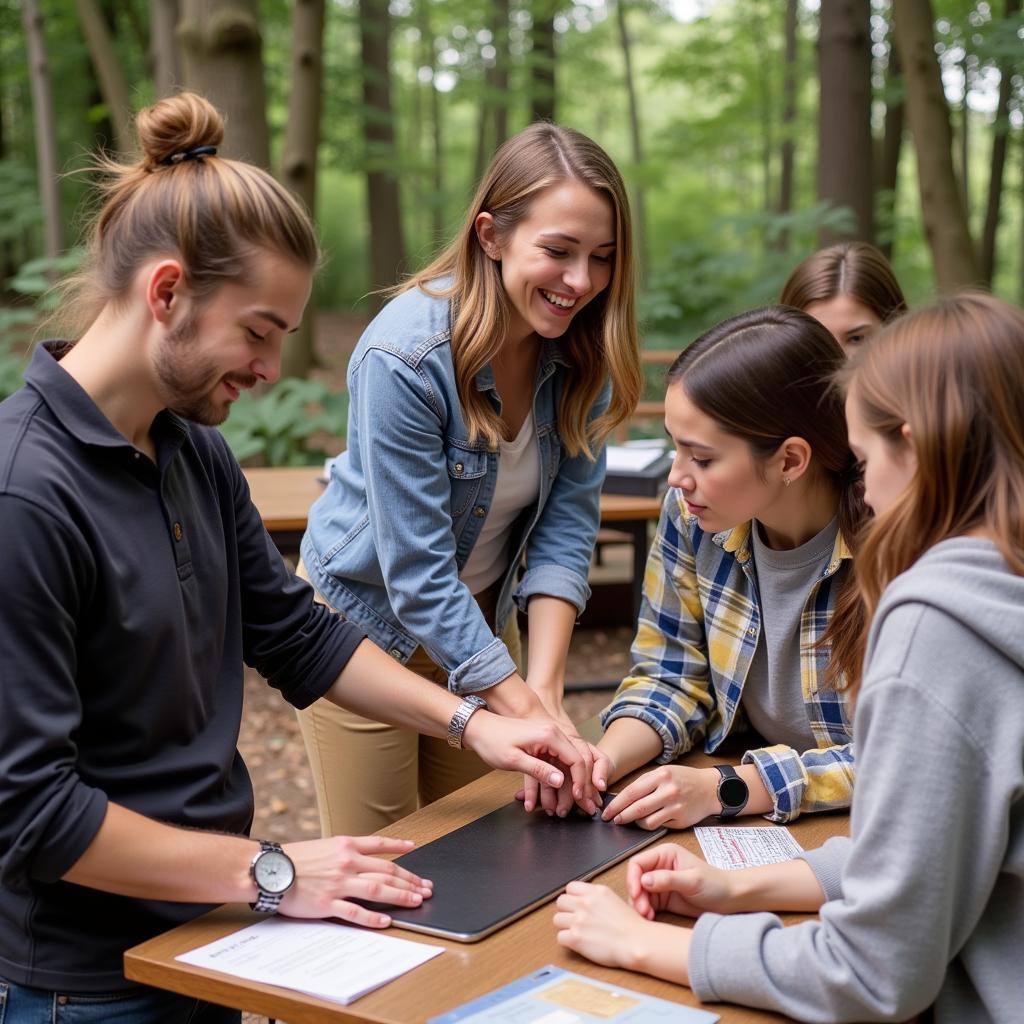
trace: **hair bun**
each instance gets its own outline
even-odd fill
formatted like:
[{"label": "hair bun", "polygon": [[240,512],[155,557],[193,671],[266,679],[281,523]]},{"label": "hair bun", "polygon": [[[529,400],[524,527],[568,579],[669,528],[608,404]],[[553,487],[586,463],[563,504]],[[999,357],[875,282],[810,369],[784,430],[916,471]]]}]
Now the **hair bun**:
[{"label": "hair bun", "polygon": [[203,146],[219,146],[223,138],[224,124],[220,113],[204,98],[194,92],[183,92],[164,99],[138,112],[136,125],[142,152],[142,164],[145,169],[151,170],[168,160],[172,155]]}]

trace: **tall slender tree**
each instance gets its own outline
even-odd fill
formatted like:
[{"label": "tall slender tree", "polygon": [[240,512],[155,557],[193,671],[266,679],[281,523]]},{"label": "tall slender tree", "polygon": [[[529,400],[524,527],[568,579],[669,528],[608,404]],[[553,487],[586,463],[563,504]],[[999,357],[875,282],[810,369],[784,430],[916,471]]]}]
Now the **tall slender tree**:
[{"label": "tall slender tree", "polygon": [[406,258],[402,227],[394,127],[391,102],[390,71],[390,39],[391,27],[388,0],[360,0],[359,13],[362,65],[363,126],[370,238],[370,275],[372,289],[387,288],[396,282]]},{"label": "tall slender tree", "polygon": [[925,234],[931,251],[938,287],[944,292],[979,283],[981,278],[975,247],[972,240],[953,165],[950,115],[935,50],[933,9],[930,0],[899,0],[894,6],[894,28],[906,78],[908,119],[916,150],[921,209]]},{"label": "tall slender tree", "polygon": [[43,19],[37,0],[22,0],[22,15],[27,44],[33,108],[35,144],[40,196],[44,217],[44,252],[47,257],[56,258],[63,249],[63,233],[60,207],[57,136]]},{"label": "tall slender tree", "polygon": [[[786,0],[784,19],[784,51],[783,102],[781,132],[782,136],[781,149],[778,210],[780,214],[789,214],[793,208],[797,98],[798,14],[798,0]],[[780,232],[776,247],[781,251],[788,251],[789,243],[788,232]]]},{"label": "tall slender tree", "polygon": [[246,160],[265,168],[270,167],[270,151],[258,0],[182,0],[181,19],[178,29],[185,85],[205,96],[225,115],[225,134],[222,152],[228,156]]},{"label": "tall slender tree", "polygon": [[158,98],[171,95],[181,81],[181,72],[178,43],[176,31],[180,16],[180,7],[179,0],[151,0],[150,21],[150,56],[154,79],[155,90]]},{"label": "tall slender tree", "polygon": [[[1013,90],[1013,64],[1003,60],[1000,64],[1000,84],[993,128],[992,151],[986,210],[979,255],[981,277],[986,284],[990,285],[995,271],[997,230],[999,225],[1004,172],[1010,126],[1009,117],[1009,105]],[[1022,0],[1005,0],[1004,15],[1008,21],[1020,12]]]},{"label": "tall slender tree", "polygon": [[885,78],[885,109],[883,133],[878,150],[878,160],[875,172],[876,200],[884,222],[889,229],[879,241],[879,247],[888,259],[892,256],[899,162],[905,123],[905,89],[899,53],[890,22],[888,62]]},{"label": "tall slender tree", "polygon": [[[292,15],[291,88],[281,162],[281,179],[302,201],[311,213],[315,213],[318,155],[320,139],[323,81],[323,38],[325,14],[325,0],[293,0]],[[305,377],[316,361],[312,313],[308,311],[298,331],[284,349],[282,360],[282,376]]]},{"label": "tall slender tree", "polygon": [[104,12],[97,0],[76,0],[76,7],[91,59],[112,124],[115,147],[120,154],[128,154],[133,146],[133,125],[128,87]]},{"label": "tall slender tree", "polygon": [[[616,0],[616,16],[619,41],[623,57],[625,85],[628,100],[630,137],[633,161],[637,174],[642,176],[644,167],[644,152],[640,110],[634,72],[631,42],[626,19],[626,0]],[[649,267],[646,192],[642,178],[634,184],[633,192],[636,234],[640,279],[644,281]]]},{"label": "tall slender tree", "polygon": [[530,8],[532,19],[530,61],[530,88],[531,120],[556,120],[556,48],[555,17],[557,0],[531,0]]},{"label": "tall slender tree", "polygon": [[[874,232],[871,115],[872,92],[871,75],[870,0],[829,0],[821,4],[818,58],[820,90],[818,149],[818,193],[820,198],[852,210],[856,221],[853,237],[873,242]],[[822,244],[829,244],[838,238],[834,230],[824,230],[821,239]]]}]

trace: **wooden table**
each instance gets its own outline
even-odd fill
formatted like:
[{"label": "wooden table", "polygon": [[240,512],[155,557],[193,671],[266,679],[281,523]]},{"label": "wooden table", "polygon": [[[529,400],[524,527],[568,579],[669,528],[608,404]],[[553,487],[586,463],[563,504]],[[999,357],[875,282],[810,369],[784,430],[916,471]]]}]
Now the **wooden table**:
[{"label": "wooden table", "polygon": [[[252,468],[244,470],[253,500],[268,531],[282,552],[295,553],[306,527],[309,508],[323,491],[321,467]],[[632,596],[634,617],[639,610],[648,545],[648,524],[658,520],[662,501],[658,498],[602,494],[600,500],[601,526],[610,526],[629,534],[633,550]]]},{"label": "wooden table", "polygon": [[[347,1006],[267,985],[262,985],[177,962],[174,957],[253,923],[260,917],[242,907],[224,907],[127,951],[124,970],[129,979],[296,1024],[418,1024],[550,963],[575,972],[686,1005],[699,1005],[691,991],[647,976],[600,967],[557,945],[551,921],[554,904],[548,903],[478,943],[463,944],[393,928],[390,933],[411,941],[443,945],[447,952]],[[381,832],[426,843],[500,806],[511,798],[521,777],[494,772]],[[848,815],[812,815],[789,826],[795,838],[806,848],[819,847],[828,837],[848,832]],[[750,1024],[788,1019],[775,1014],[718,1003],[709,1008],[720,1014],[723,1024]],[[626,865],[624,861],[595,878],[623,894]],[[692,830],[674,834],[671,838],[699,854]],[[690,754],[687,763],[706,767],[716,761],[702,754]],[[805,919],[807,915],[783,915],[787,923]],[[743,819],[742,824],[762,824],[758,819]]]}]

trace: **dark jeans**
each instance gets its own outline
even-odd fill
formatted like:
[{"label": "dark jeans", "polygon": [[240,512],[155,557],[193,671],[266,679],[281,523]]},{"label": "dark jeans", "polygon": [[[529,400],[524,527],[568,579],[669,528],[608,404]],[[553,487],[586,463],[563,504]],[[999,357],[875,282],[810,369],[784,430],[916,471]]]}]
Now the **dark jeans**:
[{"label": "dark jeans", "polygon": [[195,999],[146,987],[109,993],[67,994],[21,986],[0,979],[0,1024],[240,1024],[240,1011],[214,1005]]}]

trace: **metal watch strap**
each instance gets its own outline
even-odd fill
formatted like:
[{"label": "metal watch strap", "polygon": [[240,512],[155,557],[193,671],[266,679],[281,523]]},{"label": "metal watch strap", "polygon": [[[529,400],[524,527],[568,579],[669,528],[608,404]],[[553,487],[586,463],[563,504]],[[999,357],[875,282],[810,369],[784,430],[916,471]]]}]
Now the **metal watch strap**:
[{"label": "metal watch strap", "polygon": [[462,740],[465,729],[470,718],[477,710],[487,707],[486,700],[472,693],[464,698],[454,713],[448,725],[447,740],[449,746],[458,749],[462,749]]},{"label": "metal watch strap", "polygon": [[253,860],[250,871],[257,888],[258,895],[256,901],[250,903],[250,908],[256,912],[269,914],[276,913],[285,893],[271,893],[260,888],[252,871],[256,861],[263,853],[272,851],[280,853],[285,856],[281,845],[273,841],[260,839],[260,851]]}]

